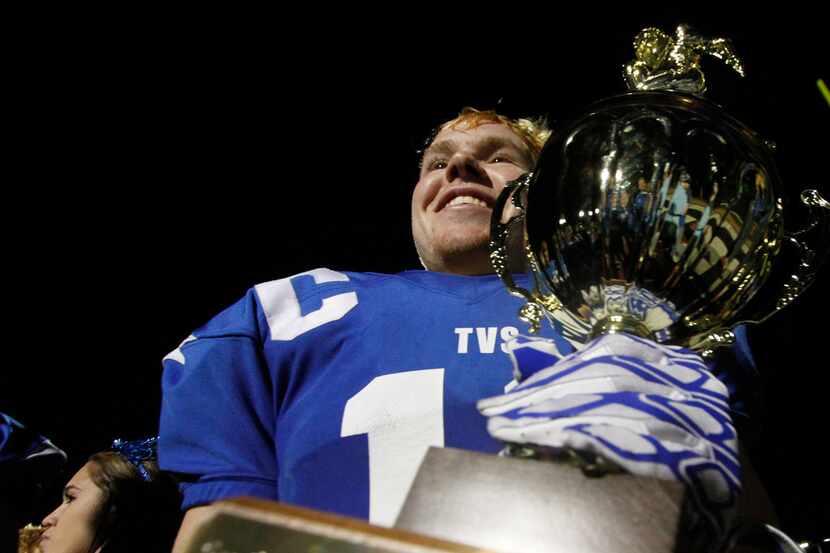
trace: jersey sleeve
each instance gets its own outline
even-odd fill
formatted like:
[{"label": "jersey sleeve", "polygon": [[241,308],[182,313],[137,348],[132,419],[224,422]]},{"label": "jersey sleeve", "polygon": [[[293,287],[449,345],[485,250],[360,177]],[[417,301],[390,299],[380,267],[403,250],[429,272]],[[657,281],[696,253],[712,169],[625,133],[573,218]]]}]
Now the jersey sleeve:
[{"label": "jersey sleeve", "polygon": [[262,314],[252,289],[247,295],[190,336],[163,361],[164,369],[162,380],[163,399],[160,421],[159,462],[162,469],[180,474],[182,479],[183,509],[231,497],[252,496],[268,499],[278,499],[277,476],[278,470],[274,439],[276,410],[273,377],[262,353]]}]

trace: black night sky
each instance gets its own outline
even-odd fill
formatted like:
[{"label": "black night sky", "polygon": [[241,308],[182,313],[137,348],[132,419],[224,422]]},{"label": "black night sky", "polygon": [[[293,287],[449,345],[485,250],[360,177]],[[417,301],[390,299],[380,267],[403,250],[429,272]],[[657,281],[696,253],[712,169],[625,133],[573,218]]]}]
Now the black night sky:
[{"label": "black night sky", "polygon": [[[47,47],[33,40],[10,83],[17,101],[6,105],[14,121],[14,145],[6,158],[19,169],[5,178],[6,349],[12,352],[0,383],[0,409],[44,434],[69,453],[72,469],[117,437],[134,438],[157,432],[162,357],[195,329],[255,284],[322,266],[342,270],[392,272],[419,267],[409,231],[409,197],[417,176],[416,148],[435,124],[454,115],[462,106],[493,107],[499,100],[510,115],[547,113],[554,127],[592,101],[623,91],[621,66],[631,58],[631,39],[643,26],[656,25],[670,32],[679,21],[691,22],[705,35],[731,37],[745,60],[748,76],[741,81],[709,58],[710,97],[778,146],[778,168],[786,187],[788,227],[801,215],[794,202],[800,189],[814,186],[830,197],[827,168],[830,140],[830,107],[818,93],[816,78],[829,82],[826,48],[805,22],[767,14],[762,20],[675,15],[627,15],[597,23],[586,17],[549,21],[524,12],[507,12],[480,20],[436,14],[410,29],[406,17],[375,13],[362,25],[313,20],[262,19],[255,14],[139,18],[141,22],[118,19],[95,31],[74,33]],[[753,453],[755,465],[779,512],[785,530],[800,538],[830,529],[827,464],[822,450],[827,437],[828,363],[824,350],[828,273],[825,269],[816,285],[789,310],[751,332],[765,394],[764,408],[755,415],[761,438]]]}]

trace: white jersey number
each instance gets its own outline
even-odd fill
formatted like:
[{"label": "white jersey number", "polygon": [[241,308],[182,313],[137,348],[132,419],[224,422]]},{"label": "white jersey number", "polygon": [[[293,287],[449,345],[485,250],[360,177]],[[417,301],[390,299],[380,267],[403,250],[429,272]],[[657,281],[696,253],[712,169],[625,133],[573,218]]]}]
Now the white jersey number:
[{"label": "white jersey number", "polygon": [[344,409],[341,430],[341,437],[368,434],[370,489],[370,506],[369,519],[371,523],[388,526],[394,523],[428,446],[444,446],[443,403],[444,368],[436,368],[383,375],[375,378],[359,392],[348,400]]},{"label": "white jersey number", "polygon": [[277,341],[287,341],[327,323],[338,320],[344,316],[358,304],[357,294],[353,292],[340,293],[322,299],[322,307],[303,316],[291,279],[306,275],[312,276],[316,284],[346,281],[350,280],[347,275],[324,268],[320,268],[287,278],[260,284],[255,287],[269,324],[271,339]]}]

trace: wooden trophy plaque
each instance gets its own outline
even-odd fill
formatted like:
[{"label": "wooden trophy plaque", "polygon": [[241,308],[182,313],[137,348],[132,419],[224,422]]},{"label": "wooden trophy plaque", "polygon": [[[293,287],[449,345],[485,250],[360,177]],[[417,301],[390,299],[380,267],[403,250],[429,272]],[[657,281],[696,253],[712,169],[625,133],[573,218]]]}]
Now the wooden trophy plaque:
[{"label": "wooden trophy plaque", "polygon": [[[527,553],[542,552],[565,553],[682,553],[704,551],[712,544],[691,524],[685,487],[680,483],[620,473],[591,478],[569,464],[511,458],[447,448],[429,448],[393,528],[374,526],[361,520],[268,501],[244,498],[212,504],[212,514],[184,540],[186,553],[334,552],[353,553],[403,553],[474,552]],[[755,520],[767,519],[768,513],[759,507],[769,503],[751,474],[745,480],[742,511]]]}]

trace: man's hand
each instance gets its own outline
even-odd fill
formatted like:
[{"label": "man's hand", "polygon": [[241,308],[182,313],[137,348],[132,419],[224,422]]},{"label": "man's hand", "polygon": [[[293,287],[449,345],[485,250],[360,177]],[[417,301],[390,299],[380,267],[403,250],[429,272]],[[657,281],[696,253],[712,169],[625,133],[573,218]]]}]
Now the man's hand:
[{"label": "man's hand", "polygon": [[662,345],[624,334],[610,334],[596,339],[580,351],[564,356],[550,340],[519,337],[507,345],[520,383],[505,394],[480,401],[477,408],[488,418],[488,431],[494,437],[505,442],[555,448],[570,448],[602,456],[634,474],[686,482],[698,504],[718,530],[724,530],[740,489],[740,468],[737,451],[737,437],[728,412],[728,393],[725,385],[713,376],[697,354],[682,348]]}]

